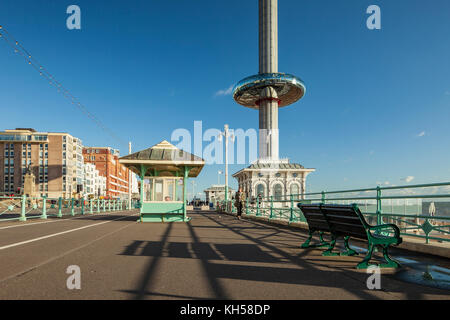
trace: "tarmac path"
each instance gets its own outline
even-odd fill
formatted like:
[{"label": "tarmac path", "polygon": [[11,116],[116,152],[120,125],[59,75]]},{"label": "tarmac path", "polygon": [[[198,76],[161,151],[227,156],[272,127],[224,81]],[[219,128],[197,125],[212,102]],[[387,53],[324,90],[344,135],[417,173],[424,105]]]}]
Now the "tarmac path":
[{"label": "tarmac path", "polygon": [[[406,299],[450,299],[450,291],[401,281],[392,274],[381,274],[381,290],[368,290],[366,282],[370,274],[354,268],[363,257],[323,257],[320,250],[304,250],[299,247],[307,235],[301,231],[248,220],[237,220],[233,217],[212,212],[189,212],[192,219],[189,223],[137,223],[137,210],[65,218],[0,224],[0,299],[227,299]],[[81,271],[81,289],[68,290],[66,283],[69,276],[65,271],[72,265],[79,266]]]}]

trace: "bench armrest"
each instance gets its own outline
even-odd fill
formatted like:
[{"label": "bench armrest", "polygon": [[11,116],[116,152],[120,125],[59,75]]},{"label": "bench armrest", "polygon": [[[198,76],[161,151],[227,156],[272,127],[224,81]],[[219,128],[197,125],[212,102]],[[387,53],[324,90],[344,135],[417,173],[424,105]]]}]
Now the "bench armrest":
[{"label": "bench armrest", "polygon": [[393,235],[397,238],[401,237],[400,236],[400,231],[398,227],[394,224],[382,224],[384,225],[371,226],[369,227],[370,231],[380,230],[387,229],[392,229],[395,235]]}]

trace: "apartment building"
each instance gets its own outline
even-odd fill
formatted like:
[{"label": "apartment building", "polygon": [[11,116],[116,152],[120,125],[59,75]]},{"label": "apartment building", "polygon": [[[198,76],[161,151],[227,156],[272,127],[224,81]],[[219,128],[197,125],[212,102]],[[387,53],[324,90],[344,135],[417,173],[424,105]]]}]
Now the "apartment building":
[{"label": "apartment building", "polygon": [[108,147],[84,147],[83,152],[84,162],[94,164],[100,175],[106,177],[106,196],[112,198],[122,198],[124,199],[128,197],[129,171],[123,165],[119,163],[118,159],[120,155],[118,150]]},{"label": "apartment building", "polygon": [[11,130],[0,131],[0,194],[20,194],[23,187],[24,175],[28,166],[35,177],[36,184],[35,189],[38,196],[46,196],[51,198],[64,197],[80,197],[83,191],[84,169],[82,152],[83,148],[81,140],[67,133],[38,132],[31,128],[18,128]]},{"label": "apartment building", "polygon": [[84,166],[84,196],[88,198],[93,198],[102,197],[106,196],[106,177],[101,176],[96,168],[95,164],[91,163],[86,163]]}]

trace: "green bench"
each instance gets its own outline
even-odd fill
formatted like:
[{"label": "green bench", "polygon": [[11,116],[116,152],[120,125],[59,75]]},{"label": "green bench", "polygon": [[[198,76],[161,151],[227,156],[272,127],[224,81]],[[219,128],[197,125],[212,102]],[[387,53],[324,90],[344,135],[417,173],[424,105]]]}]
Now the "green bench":
[{"label": "green bench", "polygon": [[[350,238],[354,238],[368,241],[368,247],[366,256],[357,266],[358,269],[364,269],[368,268],[375,247],[381,247],[386,263],[378,265],[382,268],[396,268],[401,267],[399,263],[390,258],[388,251],[390,245],[399,245],[402,241],[399,228],[393,224],[387,224],[372,226],[367,223],[363,215],[356,204],[350,205],[318,204],[305,204],[299,203],[298,206],[304,215],[309,227],[309,235],[307,241],[301,246],[304,248],[329,246],[321,255],[328,256],[334,256],[338,255],[347,256],[351,256],[359,254],[355,250],[351,249],[348,242]],[[334,247],[338,238],[344,238],[345,251],[340,253],[333,252]],[[312,236],[314,232],[318,232],[320,237],[320,244],[311,245]],[[328,242],[323,240],[323,233],[329,233],[332,239]]]}]

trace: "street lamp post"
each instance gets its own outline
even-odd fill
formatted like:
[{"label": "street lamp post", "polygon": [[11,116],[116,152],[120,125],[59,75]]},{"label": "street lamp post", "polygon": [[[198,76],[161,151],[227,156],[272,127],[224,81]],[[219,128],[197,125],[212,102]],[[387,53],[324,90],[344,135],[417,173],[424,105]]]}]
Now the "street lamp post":
[{"label": "street lamp post", "polygon": [[[128,210],[131,210],[131,195],[132,179],[132,175],[131,177],[132,172],[129,168],[128,170],[128,204]],[[131,142],[129,142],[129,154],[131,154]]]},{"label": "street lamp post", "polygon": [[228,139],[230,138],[233,143],[235,138],[234,133],[230,133],[229,127],[228,124],[224,124],[224,132],[220,132],[219,137],[219,141],[222,141],[222,135],[225,139],[225,189],[225,200],[226,208],[228,208]]}]

